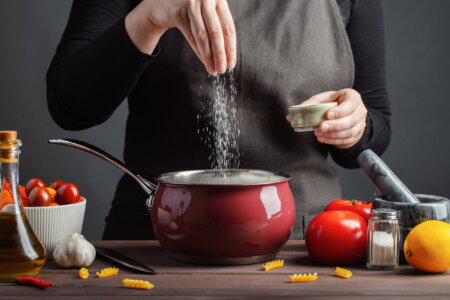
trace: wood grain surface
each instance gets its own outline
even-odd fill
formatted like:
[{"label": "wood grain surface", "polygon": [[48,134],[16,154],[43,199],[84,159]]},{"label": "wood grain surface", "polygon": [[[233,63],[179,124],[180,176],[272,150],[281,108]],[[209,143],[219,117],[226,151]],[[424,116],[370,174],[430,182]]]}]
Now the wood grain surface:
[{"label": "wood grain surface", "polygon": [[[54,261],[47,262],[41,273],[41,278],[55,283],[55,286],[42,290],[37,288],[5,283],[0,283],[0,299],[58,299],[130,299],[139,297],[153,299],[289,299],[378,299],[450,299],[450,272],[439,274],[427,274],[416,271],[407,265],[402,265],[398,271],[372,271],[365,268],[364,264],[346,267],[353,272],[353,277],[346,280],[334,276],[334,266],[323,266],[312,262],[309,258],[303,241],[289,241],[276,258],[285,260],[285,268],[263,272],[261,265],[227,266],[204,266],[181,263],[170,260],[165,254],[157,241],[98,241],[93,244],[114,249],[139,261],[157,270],[157,275],[137,274],[98,256],[93,265],[89,267],[90,278],[85,280],[79,279],[77,269],[60,269]],[[155,288],[151,290],[140,290],[123,288],[121,280],[125,278],[147,280],[154,284]],[[296,273],[313,273],[317,272],[319,277],[317,281],[304,283],[289,283],[289,275]],[[120,267],[119,276],[98,279],[94,273],[107,266]]]}]

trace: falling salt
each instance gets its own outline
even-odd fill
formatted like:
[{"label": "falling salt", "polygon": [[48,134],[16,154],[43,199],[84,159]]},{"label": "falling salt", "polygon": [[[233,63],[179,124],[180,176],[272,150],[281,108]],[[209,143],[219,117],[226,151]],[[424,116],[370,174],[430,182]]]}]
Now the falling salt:
[{"label": "falling salt", "polygon": [[199,127],[198,133],[202,141],[209,151],[209,162],[212,169],[229,169],[238,168],[240,163],[240,157],[238,145],[238,141],[240,133],[235,100],[237,93],[237,85],[232,71],[229,71],[224,74],[217,74],[209,76],[211,80],[211,87],[208,98],[202,99],[200,114],[196,116]]}]

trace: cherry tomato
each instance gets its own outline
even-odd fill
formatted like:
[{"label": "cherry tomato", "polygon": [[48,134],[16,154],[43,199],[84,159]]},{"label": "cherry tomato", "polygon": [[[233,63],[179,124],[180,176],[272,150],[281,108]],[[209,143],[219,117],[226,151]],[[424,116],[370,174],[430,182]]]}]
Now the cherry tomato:
[{"label": "cherry tomato", "polygon": [[367,223],[363,217],[351,211],[326,211],[317,215],[310,223],[306,232],[306,244],[309,255],[316,261],[321,263],[343,265],[356,263],[366,257],[366,252]]},{"label": "cherry tomato", "polygon": [[22,203],[23,207],[29,207],[30,205],[29,206],[29,202],[28,198],[22,198]]},{"label": "cherry tomato", "polygon": [[26,194],[27,195],[29,196],[31,191],[36,187],[44,187],[46,186],[44,182],[40,179],[35,178],[28,181],[25,188]]},{"label": "cherry tomato", "polygon": [[25,187],[20,185],[19,184],[19,189],[20,195],[22,199],[24,198],[28,198],[27,197],[25,190]]},{"label": "cherry tomato", "polygon": [[50,187],[46,187],[46,188],[49,193],[51,197],[52,202],[54,202],[54,197],[55,199],[56,193],[57,191],[54,189]]},{"label": "cherry tomato", "polygon": [[360,215],[361,215],[367,222],[370,217],[371,212],[372,208],[372,204],[373,203],[356,200],[354,200],[338,199],[331,202],[325,207],[325,211],[336,210],[346,210],[354,212]]},{"label": "cherry tomato", "polygon": [[79,189],[75,185],[70,183],[66,183],[58,189],[55,198],[55,202],[61,205],[74,203],[79,202],[82,200]]},{"label": "cherry tomato", "polygon": [[54,189],[56,192],[63,184],[64,186],[65,182],[61,180],[57,180],[53,182],[49,185],[49,187]]},{"label": "cherry tomato", "polygon": [[46,187],[44,187],[38,186],[31,190],[28,197],[29,199],[29,204],[32,206],[48,206],[52,203],[51,196]]},{"label": "cherry tomato", "polygon": [[29,206],[29,200],[27,194],[26,196],[25,188],[24,186],[20,186],[19,184],[19,188],[20,196],[21,197],[23,206]]}]

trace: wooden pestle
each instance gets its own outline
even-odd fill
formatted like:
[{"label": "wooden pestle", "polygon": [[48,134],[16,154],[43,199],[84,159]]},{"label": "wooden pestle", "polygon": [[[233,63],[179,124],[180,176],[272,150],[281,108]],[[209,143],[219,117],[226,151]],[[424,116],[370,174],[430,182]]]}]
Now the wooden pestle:
[{"label": "wooden pestle", "polygon": [[402,182],[383,161],[382,159],[371,150],[367,149],[359,154],[358,159],[358,163],[378,189],[383,199],[394,202],[415,203],[421,203],[417,198]]}]

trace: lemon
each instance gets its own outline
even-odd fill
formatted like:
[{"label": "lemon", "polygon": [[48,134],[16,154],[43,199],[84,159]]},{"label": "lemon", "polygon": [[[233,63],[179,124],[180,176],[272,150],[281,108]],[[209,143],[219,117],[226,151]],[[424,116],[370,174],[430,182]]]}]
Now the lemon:
[{"label": "lemon", "polygon": [[429,272],[446,272],[450,267],[450,224],[441,221],[432,220],[426,221],[414,227],[407,236],[404,243],[404,253],[407,261],[410,265],[419,270]]}]

